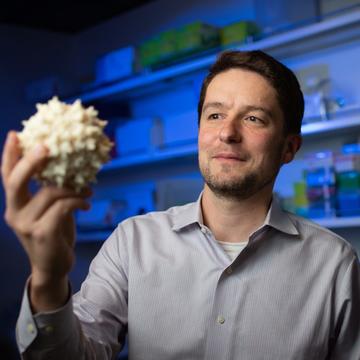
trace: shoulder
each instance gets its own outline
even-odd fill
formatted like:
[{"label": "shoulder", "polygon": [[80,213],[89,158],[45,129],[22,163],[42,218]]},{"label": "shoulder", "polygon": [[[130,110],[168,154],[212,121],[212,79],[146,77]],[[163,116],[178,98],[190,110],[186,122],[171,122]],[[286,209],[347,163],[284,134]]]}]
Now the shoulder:
[{"label": "shoulder", "polygon": [[155,211],[149,212],[143,215],[139,215],[128,218],[121,222],[118,227],[123,231],[128,232],[138,231],[151,232],[155,231],[156,233],[160,232],[169,231],[173,230],[174,226],[180,222],[191,213],[194,212],[195,203],[189,203],[184,205],[179,206],[175,206],[163,211]]},{"label": "shoulder", "polygon": [[305,244],[311,246],[311,247],[320,249],[324,251],[333,253],[335,255],[340,255],[348,257],[353,259],[357,257],[356,252],[351,243],[342,237],[338,234],[320,225],[313,221],[299,216],[292,213],[287,212],[287,214],[297,229],[299,233],[301,238]]}]

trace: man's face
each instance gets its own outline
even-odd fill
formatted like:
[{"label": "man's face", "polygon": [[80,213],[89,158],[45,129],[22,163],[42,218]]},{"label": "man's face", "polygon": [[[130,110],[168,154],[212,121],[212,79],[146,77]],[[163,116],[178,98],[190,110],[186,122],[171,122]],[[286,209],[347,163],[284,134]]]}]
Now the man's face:
[{"label": "man's face", "polygon": [[277,100],[276,92],[266,79],[257,73],[241,69],[231,69],[217,75],[210,83],[207,89],[200,121],[198,144],[199,150],[199,165],[206,184],[213,192],[221,196],[242,199],[247,198],[262,190],[271,192],[277,174],[282,164],[291,161],[300,143],[293,140],[300,137],[293,135],[284,136],[284,122],[283,115]]}]

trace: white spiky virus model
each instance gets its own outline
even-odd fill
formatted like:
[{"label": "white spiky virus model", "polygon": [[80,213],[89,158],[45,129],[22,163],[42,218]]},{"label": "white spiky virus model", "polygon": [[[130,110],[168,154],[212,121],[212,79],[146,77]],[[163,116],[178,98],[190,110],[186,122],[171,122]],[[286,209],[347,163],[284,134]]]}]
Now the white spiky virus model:
[{"label": "white spiky virus model", "polygon": [[102,165],[110,159],[109,152],[113,145],[103,131],[108,121],[99,120],[97,111],[92,106],[87,108],[83,107],[80,100],[76,100],[73,104],[67,104],[60,101],[57,97],[53,97],[47,104],[36,104],[37,112],[27,120],[23,121],[24,129],[18,134],[19,142],[24,154],[30,151],[39,143],[44,144],[49,150],[48,161],[44,169],[35,176],[37,180],[46,185],[51,184],[61,187],[73,188],[78,192],[90,183],[96,181],[96,175]]}]

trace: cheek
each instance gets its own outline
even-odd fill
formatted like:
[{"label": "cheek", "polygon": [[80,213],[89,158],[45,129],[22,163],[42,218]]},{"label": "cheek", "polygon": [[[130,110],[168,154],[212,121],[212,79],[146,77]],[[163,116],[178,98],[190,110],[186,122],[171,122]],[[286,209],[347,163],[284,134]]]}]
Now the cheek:
[{"label": "cheek", "polygon": [[199,149],[205,149],[209,147],[215,143],[217,137],[214,131],[212,131],[200,129],[199,132],[198,139]]},{"label": "cheek", "polygon": [[256,136],[252,136],[244,137],[243,143],[248,145],[247,146],[247,147],[256,153],[261,154],[266,154],[270,152],[275,142],[276,142],[274,138],[270,138],[265,134],[258,133]]}]

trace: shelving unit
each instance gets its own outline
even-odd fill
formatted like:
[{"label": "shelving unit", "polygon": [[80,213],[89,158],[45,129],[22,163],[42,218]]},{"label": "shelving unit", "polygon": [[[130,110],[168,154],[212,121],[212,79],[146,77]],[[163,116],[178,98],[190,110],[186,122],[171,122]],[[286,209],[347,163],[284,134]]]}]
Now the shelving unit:
[{"label": "shelving unit", "polygon": [[[360,42],[360,8],[349,13],[295,29],[251,43],[240,45],[237,49],[246,50],[261,49],[281,59],[285,59],[301,54],[319,50],[354,41]],[[110,107],[119,103],[126,103],[131,98],[139,98],[150,95],[155,91],[166,91],[182,81],[191,81],[192,77],[207,70],[210,65],[214,62],[217,56],[214,48],[214,53],[183,62],[169,67],[151,72],[138,74],[126,79],[91,90],[86,91],[78,96],[85,104],[104,105]],[[119,170],[123,171],[130,169],[140,173],[145,166],[157,168],[160,164],[175,163],[180,164],[188,160],[195,165],[197,161],[197,143],[176,147],[154,149],[147,153],[126,157],[114,159],[103,167],[100,174],[109,174],[113,177],[119,176],[115,172]],[[310,122],[302,126],[302,133],[304,137],[310,140],[329,135],[333,136],[360,130],[360,109],[347,113],[339,113],[328,121]],[[332,229],[341,228],[351,228],[360,227],[360,217],[351,217],[347,218],[314,219],[318,224]],[[78,234],[78,240],[87,242],[103,240],[110,236],[110,231],[95,231]],[[70,102],[74,101],[75,97],[67,100]]]},{"label": "shelving unit", "polygon": [[346,228],[356,227],[360,227],[360,218],[359,216],[353,217],[337,217],[331,218],[317,219],[313,219],[313,222],[314,221],[320,225],[331,229]]},{"label": "shelving unit", "polygon": [[[249,50],[260,49],[275,54],[283,58],[290,55],[293,56],[300,52],[307,52],[334,45],[355,39],[359,39],[360,35],[360,9],[343,15],[292,30],[282,34],[276,35],[251,43],[241,45],[236,48],[246,51]],[[140,74],[124,80],[82,93],[79,97],[82,101],[86,103],[107,99],[115,96],[117,98],[135,90],[143,90],[159,83],[189,74],[201,70],[207,69],[216,59],[216,54],[210,55],[189,61],[149,73]],[[77,99],[78,97],[74,97],[67,100],[71,102]]]}]

